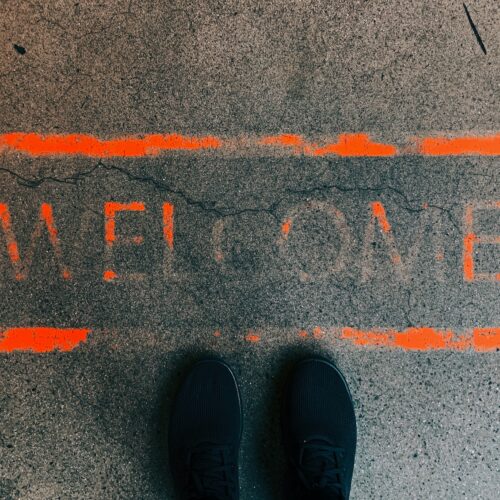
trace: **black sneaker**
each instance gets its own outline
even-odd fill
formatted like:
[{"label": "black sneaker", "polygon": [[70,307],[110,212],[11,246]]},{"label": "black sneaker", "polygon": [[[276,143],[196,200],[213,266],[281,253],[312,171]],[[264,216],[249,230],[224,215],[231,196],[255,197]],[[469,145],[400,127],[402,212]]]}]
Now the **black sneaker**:
[{"label": "black sneaker", "polygon": [[296,366],[285,391],[282,420],[284,441],[291,468],[291,488],[286,498],[323,500],[348,499],[349,497],[354,465],[356,442],[356,423],[352,399],[345,380],[340,372],[333,364],[321,359],[310,359],[301,362]]},{"label": "black sneaker", "polygon": [[239,498],[238,457],[242,428],[242,418],[239,391],[233,374],[227,365],[217,360],[205,360],[195,364],[183,383],[175,400],[169,423],[169,453],[170,465],[176,489],[183,500],[233,500]]}]

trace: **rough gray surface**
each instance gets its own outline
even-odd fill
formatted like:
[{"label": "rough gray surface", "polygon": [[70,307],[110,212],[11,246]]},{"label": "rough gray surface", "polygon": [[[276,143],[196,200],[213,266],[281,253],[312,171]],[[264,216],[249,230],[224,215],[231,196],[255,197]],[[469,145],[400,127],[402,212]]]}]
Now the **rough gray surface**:
[{"label": "rough gray surface", "polygon": [[[206,353],[218,353],[234,367],[244,400],[245,432],[241,455],[242,499],[278,498],[283,463],[277,413],[284,372],[293,360],[312,352],[332,357],[343,370],[354,394],[359,424],[359,444],[352,498],[496,498],[500,485],[498,441],[499,417],[498,352],[413,352],[355,347],[327,333],[322,339],[299,339],[298,330],[344,326],[405,328],[425,325],[457,329],[500,325],[499,283],[464,283],[461,266],[464,206],[474,200],[500,200],[498,158],[471,158],[315,159],[298,156],[232,157],[175,153],[148,159],[33,158],[5,153],[0,160],[0,202],[9,204],[21,250],[27,249],[40,202],[52,202],[66,260],[75,274],[71,282],[60,280],[48,241],[42,239],[27,282],[14,282],[3,242],[0,248],[0,323],[2,328],[17,325],[91,326],[92,340],[71,353],[5,354],[0,356],[0,497],[19,499],[72,498],[173,498],[166,464],[162,430],[176,383],[190,361]],[[370,131],[388,141],[435,131],[469,131],[480,133],[499,129],[499,14],[496,2],[478,1],[468,6],[488,52],[484,54],[473,35],[461,2],[339,2],[119,2],[27,2],[6,0],[0,4],[0,131],[87,132],[106,137],[149,132],[212,133],[230,137],[285,132],[334,135],[346,131]],[[120,218],[118,232],[144,235],[145,245],[116,250],[115,268],[145,272],[142,282],[103,283],[103,202],[144,200],[148,212]],[[420,252],[403,278],[396,275],[379,232],[374,243],[374,273],[363,282],[363,243],[370,218],[369,202],[383,201],[403,260],[408,263],[426,202],[432,218]],[[175,204],[175,275],[162,273],[161,203]],[[345,214],[352,238],[344,270],[329,272],[340,251],[338,231],[320,203],[332,203]],[[498,249],[482,249],[475,256],[481,271],[499,272]],[[486,210],[477,220],[479,232],[500,233],[499,212]],[[279,244],[281,222],[298,207],[303,207],[285,244]],[[217,263],[213,227],[223,224],[219,250],[226,256]],[[434,260],[436,234],[445,249],[443,261]],[[243,340],[250,329],[263,337],[255,344]]]}]

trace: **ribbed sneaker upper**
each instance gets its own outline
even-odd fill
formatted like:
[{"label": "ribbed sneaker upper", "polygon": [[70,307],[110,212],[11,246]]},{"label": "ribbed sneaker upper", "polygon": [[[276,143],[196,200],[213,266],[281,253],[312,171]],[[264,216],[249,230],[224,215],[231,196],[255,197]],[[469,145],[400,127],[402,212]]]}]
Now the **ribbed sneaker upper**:
[{"label": "ribbed sneaker upper", "polygon": [[285,445],[297,482],[297,486],[300,491],[294,498],[325,498],[329,499],[348,498],[352,476],[356,443],[356,427],[354,410],[352,400],[343,378],[334,366],[324,360],[309,360],[298,364],[289,381],[285,395],[283,410],[283,430]]},{"label": "ribbed sneaker upper", "polygon": [[169,422],[169,447],[170,465],[177,490],[183,500],[200,500],[204,499],[233,500],[239,499],[238,484],[238,453],[241,436],[241,410],[238,390],[232,372],[225,364],[216,360],[206,360],[195,365],[184,381],[177,395]]}]

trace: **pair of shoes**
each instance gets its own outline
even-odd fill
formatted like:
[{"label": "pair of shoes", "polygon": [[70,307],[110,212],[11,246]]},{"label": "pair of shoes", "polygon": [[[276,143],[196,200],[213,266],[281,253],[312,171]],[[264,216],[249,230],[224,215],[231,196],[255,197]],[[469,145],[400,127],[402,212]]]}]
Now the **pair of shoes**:
[{"label": "pair of shoes", "polygon": [[[286,387],[282,409],[282,424],[283,438],[290,467],[289,493],[286,498],[324,500],[349,499],[356,444],[356,424],[353,403],[344,377],[334,365],[323,359],[306,359],[296,365]],[[204,360],[194,366],[182,384],[174,403],[169,425],[169,451],[170,465],[176,489],[183,500],[234,500],[239,498],[238,457],[242,431],[242,412],[238,387],[233,374],[226,364],[218,360]]]}]

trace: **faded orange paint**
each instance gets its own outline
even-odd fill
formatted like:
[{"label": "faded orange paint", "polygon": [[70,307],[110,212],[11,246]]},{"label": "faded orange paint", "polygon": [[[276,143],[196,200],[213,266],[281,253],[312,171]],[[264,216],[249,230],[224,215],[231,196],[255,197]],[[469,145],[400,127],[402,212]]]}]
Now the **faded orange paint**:
[{"label": "faded orange paint", "polygon": [[[58,232],[55,225],[53,214],[53,210],[51,205],[47,203],[43,203],[41,206],[41,212],[40,217],[45,223],[49,235],[49,239],[52,245],[60,263],[62,263],[62,253],[58,236]],[[64,279],[71,279],[71,273],[67,267],[62,264],[61,273]]]},{"label": "faded orange paint", "polygon": [[322,329],[318,326],[316,326],[313,330],[312,332],[315,339],[321,339],[324,335],[324,333]]},{"label": "faded orange paint", "polygon": [[390,144],[376,143],[371,140],[369,134],[365,133],[344,133],[339,135],[337,142],[327,144],[320,146],[318,144],[306,142],[302,136],[293,134],[284,134],[264,137],[258,142],[262,145],[279,146],[292,148],[297,153],[302,153],[307,155],[318,156],[335,155],[343,157],[374,157],[381,156],[383,157],[396,155],[398,151],[396,146]]},{"label": "faded orange paint", "polygon": [[144,203],[140,202],[123,203],[113,202],[106,202],[104,206],[105,222],[105,240],[110,246],[116,239],[116,235],[115,228],[116,224],[115,217],[116,213],[120,211],[145,211],[145,207]]},{"label": "faded orange paint", "polygon": [[398,254],[393,254],[395,255],[391,255],[391,261],[392,261],[394,265],[401,265],[402,261],[401,256]]},{"label": "faded orange paint", "polygon": [[44,202],[41,206],[41,217],[46,221],[47,225],[47,229],[50,237],[55,239],[57,236],[57,231],[54,226],[53,213],[52,206]]},{"label": "faded orange paint", "polygon": [[173,219],[174,211],[174,205],[170,203],[166,202],[163,205],[163,230],[164,238],[170,250],[173,250],[174,244],[174,217]]},{"label": "faded orange paint", "polygon": [[103,272],[103,279],[106,281],[112,281],[117,278],[117,274],[112,270],[108,269]]},{"label": "faded orange paint", "polygon": [[39,220],[33,232],[31,246],[27,254],[26,260],[24,265],[22,265],[18,245],[12,227],[12,223],[8,205],[4,204],[0,204],[0,221],[2,229],[6,239],[7,247],[7,253],[14,268],[16,280],[20,281],[26,279],[28,274],[28,270],[31,264],[34,255],[36,242],[40,238],[42,231],[42,225],[45,225],[52,248],[53,248],[62,277],[67,280],[72,278],[72,274],[68,267],[63,263],[62,252],[57,230],[54,219],[52,206],[47,203],[42,203],[40,209]]},{"label": "faded orange paint", "polygon": [[469,349],[474,349],[478,351],[485,351],[500,349],[500,328],[477,328],[462,335],[458,335],[449,329],[444,330],[427,327],[414,327],[401,331],[388,329],[360,330],[346,327],[341,330],[341,339],[352,341],[355,345],[400,348],[406,350],[428,351],[445,349],[463,351]]},{"label": "faded orange paint", "polygon": [[259,342],[261,340],[261,336],[256,333],[257,332],[249,331],[245,337],[245,340],[248,342],[255,343]]},{"label": "faded orange paint", "polygon": [[[112,248],[116,240],[116,222],[115,217],[117,212],[126,211],[134,211],[141,212],[145,211],[145,204],[141,202],[122,203],[109,201],[104,204],[104,213],[105,217],[104,230],[104,237],[106,244],[106,265],[110,266],[112,252]],[[103,280],[110,282],[117,278],[117,274],[111,269],[106,269],[103,274]],[[137,244],[141,244],[143,241],[143,236],[134,236],[127,241]],[[136,278],[138,279],[141,277],[137,275]]]},{"label": "faded orange paint", "polygon": [[451,138],[441,137],[429,137],[418,140],[418,152],[425,155],[440,156],[460,155],[462,156],[471,155],[500,156],[500,133],[488,136],[467,136]]},{"label": "faded orange paint", "polygon": [[500,235],[482,234],[477,235],[474,230],[474,210],[498,210],[500,207],[500,202],[496,201],[476,201],[466,205],[464,215],[464,231],[463,254],[463,273],[465,281],[489,281],[491,282],[500,281],[498,274],[480,272],[476,273],[474,263],[474,247],[481,244],[500,245]]},{"label": "faded orange paint", "polygon": [[118,157],[137,157],[157,155],[164,151],[179,150],[193,150],[216,149],[222,146],[222,141],[218,138],[213,136],[195,137],[189,137],[174,133],[164,135],[160,134],[151,134],[140,136],[133,136],[110,139],[102,139],[86,134],[74,134],[46,135],[35,133],[14,132],[10,133],[0,134],[0,150],[5,149],[35,156],[78,155],[97,158]]},{"label": "faded orange paint", "polygon": [[[170,151],[184,151],[197,152],[205,150],[217,150],[226,146],[233,151],[241,145],[241,141],[236,138],[222,139],[213,135],[199,136],[185,136],[177,133],[157,134],[141,134],[107,139],[103,139],[90,134],[44,134],[29,132],[8,132],[0,135],[0,150],[23,153],[33,156],[61,156],[78,155],[96,158],[153,156]],[[408,138],[400,149],[394,144],[373,142],[367,132],[358,133],[342,133],[338,135],[337,141],[321,145],[307,141],[299,134],[281,134],[246,139],[242,154],[248,149],[248,145],[260,147],[264,146],[285,147],[294,152],[314,156],[336,155],[343,157],[389,157],[401,154],[417,154],[437,156],[460,155],[479,155],[496,156],[500,155],[500,134],[496,133],[487,136],[435,137]]]},{"label": "faded orange paint", "polygon": [[474,281],[474,260],[473,258],[474,244],[477,240],[477,236],[473,233],[469,233],[464,236],[463,264],[464,279],[469,282]]},{"label": "faded orange paint", "polygon": [[37,353],[44,353],[57,350],[65,352],[73,350],[81,343],[86,341],[90,330],[88,329],[69,329],[45,327],[19,327],[8,329],[0,333],[0,352],[9,353],[16,351],[29,351]]},{"label": "faded orange paint", "polygon": [[374,217],[378,219],[382,229],[385,233],[389,233],[391,230],[391,226],[387,218],[385,208],[381,202],[377,201],[371,203],[372,211]]},{"label": "faded orange paint", "polygon": [[375,226],[377,220],[385,243],[389,251],[390,260],[393,265],[399,279],[406,281],[409,277],[407,265],[403,263],[402,259],[397,247],[394,234],[393,235],[391,224],[389,223],[384,205],[379,201],[374,201],[370,203],[371,209],[371,218],[365,232],[363,247],[362,274],[362,281],[366,282],[372,276],[373,270],[373,248],[372,244],[375,240]]},{"label": "faded orange paint", "polygon": [[[345,327],[340,330],[340,340],[352,342],[356,347],[398,348],[407,351],[419,351],[424,352],[436,350],[445,350],[460,351],[473,350],[477,352],[492,352],[500,350],[500,327],[478,327],[460,334],[455,333],[452,329],[439,329],[428,327],[413,327],[400,331],[392,329],[379,329],[365,330]],[[87,340],[90,329],[70,329],[47,327],[17,327],[0,331],[0,353],[10,353],[16,351],[23,351],[41,353],[56,351],[68,352]],[[324,329],[315,326],[311,338],[305,329],[299,331],[299,337],[304,339],[308,338],[321,339],[323,335]],[[257,343],[261,341],[261,335],[255,331],[249,330],[245,337],[245,341],[252,343]],[[221,330],[215,330],[214,337],[221,337]]]},{"label": "faded orange paint", "polygon": [[8,205],[4,204],[0,204],[0,219],[2,224],[2,228],[4,233],[7,240],[7,251],[10,259],[12,263],[16,265],[20,260],[20,256],[17,243],[14,236],[12,229],[12,224],[9,210]]},{"label": "faded orange paint", "polygon": [[465,207],[464,218],[465,232],[463,242],[463,273],[465,281],[469,281],[470,282],[474,280],[474,261],[473,256],[474,248],[474,244],[477,240],[477,238],[473,231],[473,208],[470,204]]},{"label": "faded orange paint", "polygon": [[292,224],[292,220],[289,218],[287,218],[283,223],[281,227],[281,231],[284,237],[286,238],[288,235],[290,231]]},{"label": "faded orange paint", "polygon": [[279,134],[281,135],[270,136],[266,136],[259,140],[259,143],[263,145],[273,145],[295,147],[301,147],[305,146],[304,140],[301,135],[291,134]]},{"label": "faded orange paint", "polygon": [[393,145],[372,142],[368,134],[364,133],[358,133],[356,134],[340,134],[337,143],[327,145],[314,149],[312,153],[315,156],[324,156],[330,154],[335,154],[344,157],[382,157],[393,156],[397,154],[397,148]]}]

